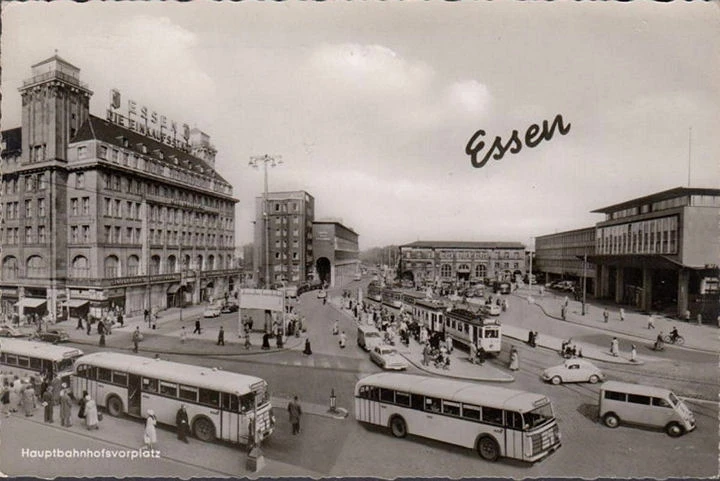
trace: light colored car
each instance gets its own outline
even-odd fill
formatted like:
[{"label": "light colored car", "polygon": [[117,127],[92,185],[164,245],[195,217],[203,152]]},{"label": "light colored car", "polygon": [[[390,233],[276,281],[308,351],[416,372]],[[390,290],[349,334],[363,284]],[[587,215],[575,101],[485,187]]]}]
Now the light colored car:
[{"label": "light colored car", "polygon": [[12,338],[25,337],[31,337],[32,333],[21,330],[13,326],[8,325],[4,324],[0,326],[0,337]]},{"label": "light colored car", "polygon": [[320,289],[319,291],[318,289],[317,297],[318,299],[322,299],[327,297],[327,293],[324,289]]},{"label": "light colored car", "polygon": [[221,307],[213,305],[206,308],[204,312],[203,313],[203,317],[208,318],[212,318],[220,316],[221,312]]},{"label": "light colored car", "polygon": [[408,365],[407,361],[399,354],[397,352],[395,348],[386,344],[382,344],[374,347],[370,354],[370,359],[382,368],[388,370],[403,370],[407,369]]},{"label": "light colored car", "polygon": [[481,307],[482,312],[486,314],[486,315],[499,316],[501,312],[501,307],[494,303],[492,304],[486,304]]},{"label": "light colored car", "polygon": [[556,385],[563,383],[578,382],[588,382],[594,384],[605,379],[605,375],[598,367],[586,360],[574,358],[566,360],[563,364],[545,369],[542,374],[542,379]]}]

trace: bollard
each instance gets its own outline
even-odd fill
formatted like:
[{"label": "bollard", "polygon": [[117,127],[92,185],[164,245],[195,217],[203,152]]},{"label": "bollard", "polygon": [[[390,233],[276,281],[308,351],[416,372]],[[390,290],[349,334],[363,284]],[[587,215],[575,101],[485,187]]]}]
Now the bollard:
[{"label": "bollard", "polygon": [[334,393],[334,388],[331,389],[330,400],[330,407],[329,412],[334,413],[337,411],[336,398],[335,391]]}]

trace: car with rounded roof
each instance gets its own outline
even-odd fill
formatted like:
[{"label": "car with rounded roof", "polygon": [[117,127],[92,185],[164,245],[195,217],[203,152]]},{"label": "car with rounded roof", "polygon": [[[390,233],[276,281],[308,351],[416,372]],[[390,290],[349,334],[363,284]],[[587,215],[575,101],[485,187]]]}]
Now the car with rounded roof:
[{"label": "car with rounded roof", "polygon": [[404,370],[408,368],[408,364],[404,357],[400,355],[394,347],[386,344],[381,344],[374,347],[370,352],[370,357],[372,361],[382,368],[388,370]]},{"label": "car with rounded roof", "polygon": [[544,381],[548,381],[556,385],[564,383],[579,382],[587,382],[593,384],[605,380],[605,374],[596,366],[587,360],[579,358],[572,358],[566,360],[563,364],[545,369],[542,373],[541,377]]}]

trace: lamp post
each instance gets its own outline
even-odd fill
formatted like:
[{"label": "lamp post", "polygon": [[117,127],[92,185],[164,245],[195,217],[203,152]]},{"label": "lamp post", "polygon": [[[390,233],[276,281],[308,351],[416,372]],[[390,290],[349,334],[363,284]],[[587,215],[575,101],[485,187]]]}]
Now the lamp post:
[{"label": "lamp post", "polygon": [[264,168],[264,183],[263,206],[264,235],[265,257],[265,282],[264,282],[266,289],[270,284],[270,275],[269,232],[270,228],[268,206],[268,163],[272,167],[282,164],[282,159],[280,155],[273,156],[267,154],[260,156],[251,156],[249,165],[254,168],[258,168],[261,162]]},{"label": "lamp post", "polygon": [[584,316],[586,312],[586,274],[587,256],[587,252],[584,253],[583,264],[583,288],[582,309],[581,314]]}]

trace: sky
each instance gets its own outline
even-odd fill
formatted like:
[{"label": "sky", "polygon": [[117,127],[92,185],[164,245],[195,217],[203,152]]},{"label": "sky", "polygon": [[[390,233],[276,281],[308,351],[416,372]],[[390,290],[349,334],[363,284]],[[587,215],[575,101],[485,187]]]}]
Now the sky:
[{"label": "sky", "polygon": [[[316,218],[336,218],[359,233],[360,249],[424,240],[517,241],[532,247],[536,236],[591,226],[603,218],[592,210],[679,186],[720,188],[720,8],[718,2],[593,2],[589,1],[399,2],[199,2],[2,2],[2,130],[21,126],[18,88],[31,74],[31,66],[55,53],[81,69],[80,77],[94,92],[90,113],[104,118],[112,87],[120,90],[124,109],[128,99],[207,133],[217,150],[216,170],[232,184],[237,199],[236,240],[238,245],[252,241],[254,201],[263,191],[263,172],[247,165],[253,155],[281,156],[283,163],[269,170],[270,191],[305,190],[315,197]],[[515,129],[518,143],[476,168],[465,148],[478,130],[485,132],[472,145],[480,160],[490,151],[497,136],[507,146]],[[529,126],[552,122],[561,114],[565,133],[556,130],[531,148],[525,140]]]}]

